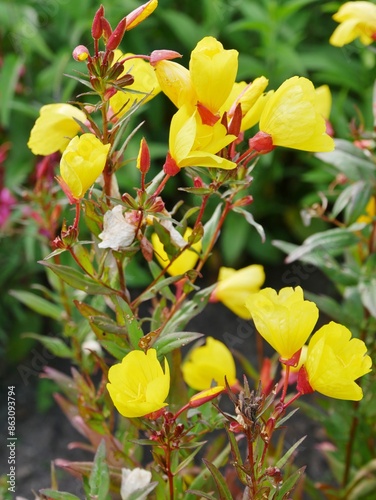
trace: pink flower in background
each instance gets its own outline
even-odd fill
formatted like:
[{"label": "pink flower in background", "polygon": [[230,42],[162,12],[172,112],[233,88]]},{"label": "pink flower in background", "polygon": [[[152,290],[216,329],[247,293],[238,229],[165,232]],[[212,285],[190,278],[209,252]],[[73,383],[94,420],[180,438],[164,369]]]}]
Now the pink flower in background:
[{"label": "pink flower in background", "polygon": [[10,216],[12,208],[16,203],[16,200],[8,188],[4,187],[0,189],[0,228],[3,228],[7,222]]}]

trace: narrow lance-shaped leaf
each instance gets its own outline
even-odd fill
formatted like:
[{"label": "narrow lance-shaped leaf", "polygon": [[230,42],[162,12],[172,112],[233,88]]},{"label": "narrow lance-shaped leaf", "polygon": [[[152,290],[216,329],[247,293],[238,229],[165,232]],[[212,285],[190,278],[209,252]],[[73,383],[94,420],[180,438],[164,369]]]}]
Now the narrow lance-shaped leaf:
[{"label": "narrow lance-shaped leaf", "polygon": [[36,294],[26,291],[16,290],[12,290],[8,293],[25,305],[34,311],[43,316],[49,317],[53,319],[58,321],[62,319],[62,314],[63,312],[61,308]]},{"label": "narrow lance-shaped leaf", "polygon": [[92,471],[90,475],[89,482],[91,498],[96,498],[105,500],[108,494],[110,485],[110,479],[108,466],[106,462],[106,449],[105,442],[106,441],[102,440],[96,452],[93,465]]}]

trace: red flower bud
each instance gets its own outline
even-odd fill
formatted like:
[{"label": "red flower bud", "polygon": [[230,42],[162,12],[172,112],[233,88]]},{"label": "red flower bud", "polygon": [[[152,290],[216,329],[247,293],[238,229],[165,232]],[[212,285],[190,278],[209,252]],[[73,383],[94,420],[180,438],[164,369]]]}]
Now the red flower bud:
[{"label": "red flower bud", "polygon": [[104,8],[102,4],[97,11],[94,17],[92,25],[91,32],[93,39],[97,40],[101,38],[102,34],[102,26],[101,19],[104,15]]},{"label": "red flower bud", "polygon": [[109,22],[106,18],[102,17],[101,20],[102,32],[105,43],[107,43],[108,40],[112,33],[112,28]]},{"label": "red flower bud", "polygon": [[201,178],[199,177],[195,177],[194,180],[194,187],[199,188],[205,187],[204,186],[204,184]]},{"label": "red flower bud", "polygon": [[145,174],[149,171],[150,167],[150,152],[145,138],[142,138],[140,143],[139,154],[138,152],[137,163],[137,168],[144,174]]},{"label": "red flower bud", "polygon": [[119,45],[121,42],[126,29],[126,18],[123,18],[118,24],[110,36],[107,42],[106,46],[106,50],[109,51],[115,50]]},{"label": "red flower bud", "polygon": [[249,147],[253,150],[259,152],[260,154],[264,154],[268,153],[274,149],[272,138],[272,136],[264,132],[260,131],[254,136],[254,137],[249,140]]},{"label": "red flower bud", "polygon": [[308,374],[304,365],[300,368],[300,369],[298,373],[297,388],[298,392],[302,394],[308,394],[314,392],[314,390],[309,383],[308,376]]}]

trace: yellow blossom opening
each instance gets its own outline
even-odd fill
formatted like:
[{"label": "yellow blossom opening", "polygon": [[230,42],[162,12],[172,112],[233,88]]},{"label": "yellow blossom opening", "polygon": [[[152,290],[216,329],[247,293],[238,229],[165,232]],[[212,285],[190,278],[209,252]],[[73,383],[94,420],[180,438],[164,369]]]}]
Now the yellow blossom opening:
[{"label": "yellow blossom opening", "polygon": [[366,355],[367,348],[364,342],[356,338],[351,338],[351,332],[344,326],[333,321],[318,330],[312,337],[308,346],[307,357],[304,365],[309,383],[312,389],[333,398],[358,401],[362,399],[363,395],[362,389],[355,381],[360,377],[371,371],[372,361],[370,356]]},{"label": "yellow blossom opening", "polygon": [[364,1],[345,2],[339,9],[337,13],[333,15],[333,19],[340,24],[335,30],[330,38],[329,42],[334,46],[341,47],[352,42],[357,38],[365,45],[369,45],[376,39],[376,5],[370,2]]},{"label": "yellow blossom opening", "polygon": [[105,145],[97,138],[93,134],[88,133],[74,137],[69,143],[62,156],[60,163],[60,171],[61,177],[74,199],[78,199],[82,198],[104,169],[106,162],[108,153],[111,146],[109,143]]},{"label": "yellow blossom opening", "polygon": [[70,141],[79,131],[81,127],[78,122],[84,123],[86,119],[85,113],[72,105],[63,103],[43,105],[40,111],[40,115],[36,121],[31,131],[29,140],[27,145],[34,154],[46,156],[54,153],[58,151],[63,152]]},{"label": "yellow blossom opening", "polygon": [[210,388],[213,382],[219,386],[225,386],[225,376],[229,385],[231,386],[235,385],[237,381],[236,376],[236,370],[234,358],[226,345],[212,337],[208,337],[205,345],[194,348],[190,351],[182,366],[183,377],[188,386],[196,390],[202,391]]},{"label": "yellow blossom opening", "polygon": [[251,315],[250,311],[245,305],[247,297],[251,294],[258,292],[265,280],[265,274],[263,266],[259,265],[251,265],[239,270],[225,267],[221,267],[219,271],[218,282],[212,295],[211,300],[221,302],[232,311],[241,318],[246,319],[250,319]]},{"label": "yellow blossom opening", "polygon": [[234,84],[238,68],[238,52],[235,50],[225,50],[222,44],[213,37],[208,36],[199,41],[194,50],[192,51],[189,65],[192,81],[197,97],[198,101],[214,114],[217,113],[228,97]]},{"label": "yellow blossom opening", "polygon": [[334,141],[326,132],[326,123],[318,106],[315,89],[311,81],[306,78],[295,76],[285,81],[271,96],[267,101],[261,113],[259,125],[260,131],[270,135],[272,139],[273,146],[282,146],[305,151],[318,152],[326,152],[334,150]]},{"label": "yellow blossom opening", "polygon": [[164,361],[164,372],[160,363],[157,358],[157,353],[155,349],[149,349],[146,354],[142,351],[132,351],[123,358],[122,362],[110,367],[108,374],[109,383],[106,385],[113,402],[119,413],[128,418],[140,417],[159,410],[168,405],[165,401],[168,395],[170,386],[170,377],[169,366],[167,360]]},{"label": "yellow blossom opening", "polygon": [[[194,243],[191,247],[184,250],[182,252],[169,266],[170,260],[164,249],[164,247],[157,234],[153,233],[151,237],[152,245],[157,259],[162,268],[166,268],[168,266],[167,272],[172,276],[184,275],[188,271],[194,269],[199,257],[199,253],[201,250],[201,241]],[[189,237],[192,233],[192,228],[187,227],[183,237],[188,242]]]},{"label": "yellow blossom opening", "polygon": [[246,301],[246,306],[249,310],[256,327],[261,336],[279,353],[282,362],[290,360],[304,345],[312,331],[318,319],[318,308],[313,302],[304,300],[302,287],[293,288],[287,287],[282,289],[277,293],[273,288],[266,288],[255,294],[250,295]]}]

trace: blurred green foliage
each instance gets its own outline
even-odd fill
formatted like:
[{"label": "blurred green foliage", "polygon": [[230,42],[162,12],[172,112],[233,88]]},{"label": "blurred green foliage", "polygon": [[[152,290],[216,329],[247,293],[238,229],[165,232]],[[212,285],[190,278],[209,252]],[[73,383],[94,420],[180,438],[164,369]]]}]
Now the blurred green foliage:
[{"label": "blurred green foliage", "polygon": [[[331,16],[343,2],[310,0],[203,0],[196,2],[189,0],[160,0],[158,9],[141,27],[126,34],[121,46],[123,51],[148,54],[155,49],[173,49],[183,54],[182,64],[188,65],[190,53],[201,37],[212,35],[218,38],[226,48],[236,48],[240,54],[238,79],[251,80],[262,74],[270,79],[269,88],[276,88],[286,79],[294,75],[308,76],[316,86],[328,83],[333,93],[332,125],[337,136],[347,138],[350,134],[349,123],[353,117],[369,126],[372,122],[371,98],[376,54],[365,50],[356,43],[341,49],[330,46],[328,40],[336,25]],[[4,168],[5,185],[21,198],[23,188],[32,185],[35,159],[26,146],[30,131],[42,104],[68,101],[81,91],[74,80],[65,76],[83,70],[83,66],[71,57],[72,49],[79,44],[93,45],[90,36],[91,20],[100,3],[90,0],[56,0],[0,0],[0,37],[2,41],[0,52],[0,143],[9,142],[11,146]],[[234,222],[230,217],[222,232],[220,247],[221,253],[214,261],[236,267],[252,262],[272,264],[282,261],[283,255],[270,244],[274,238],[301,242],[311,232],[321,229],[313,224],[307,229],[301,224],[299,211],[326,179],[318,159],[304,153],[280,149],[261,159],[257,168],[252,191],[254,202],[251,209],[256,221],[266,227],[267,241],[263,245],[256,231],[250,232],[249,226],[240,217]],[[14,215],[1,236],[0,261],[7,270],[2,279],[3,289],[20,288],[27,289],[41,271],[35,260],[36,247],[34,226],[21,217],[23,226],[18,225]],[[160,170],[166,153],[169,123],[174,109],[166,97],[160,95],[141,111],[145,123],[137,137],[145,134],[151,148],[154,170]],[[0,344],[6,345],[7,330],[16,323],[23,323],[22,307],[15,299],[4,293],[0,309],[1,316],[8,318],[0,331]],[[108,18],[114,27],[118,20],[141,4],[135,0],[102,1]],[[123,169],[119,178],[122,190],[132,190],[138,175],[136,169]],[[137,155],[138,143],[136,139],[129,146],[126,154],[132,159]],[[169,192],[172,207],[177,200],[177,193],[172,185]]]}]

